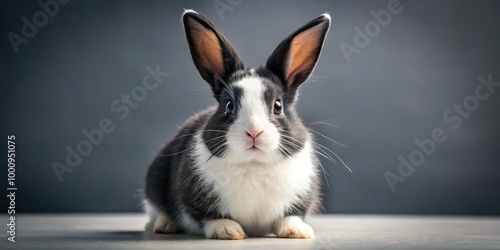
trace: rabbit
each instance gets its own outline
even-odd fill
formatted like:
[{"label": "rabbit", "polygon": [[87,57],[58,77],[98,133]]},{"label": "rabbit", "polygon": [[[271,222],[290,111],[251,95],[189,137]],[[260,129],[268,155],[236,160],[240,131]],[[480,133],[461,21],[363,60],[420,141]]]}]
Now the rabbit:
[{"label": "rabbit", "polygon": [[175,136],[159,153],[149,166],[145,179],[144,198],[145,209],[150,219],[145,228],[148,233],[185,233],[203,235],[207,238],[240,240],[247,237],[272,235],[285,238],[314,238],[313,228],[303,221],[306,216],[321,209],[320,188],[322,184],[320,164],[314,148],[314,138],[299,117],[295,108],[298,97],[299,86],[308,79],[318,60],[330,26],[330,15],[325,13],[301,27],[281,42],[270,56],[264,66],[253,68],[245,68],[233,46],[205,17],[192,10],[185,10],[182,19],[192,59],[200,75],[209,85],[217,102],[216,105],[198,113],[188,119]]}]

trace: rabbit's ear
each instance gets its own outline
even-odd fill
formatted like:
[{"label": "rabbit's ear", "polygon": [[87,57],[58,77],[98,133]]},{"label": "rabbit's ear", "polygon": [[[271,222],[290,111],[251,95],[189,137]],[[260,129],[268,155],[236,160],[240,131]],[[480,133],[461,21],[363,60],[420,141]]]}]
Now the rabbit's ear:
[{"label": "rabbit's ear", "polygon": [[220,93],[222,86],[219,86],[221,81],[226,81],[229,76],[236,71],[244,68],[243,64],[240,59],[236,51],[227,39],[219,32],[215,28],[206,18],[194,11],[190,10],[186,10],[183,15],[183,22],[193,61],[203,79],[210,84],[216,96]]},{"label": "rabbit's ear", "polygon": [[316,64],[321,52],[321,50],[330,26],[330,15],[326,13],[311,21],[297,30],[279,44],[267,61],[266,67],[279,77],[282,82],[286,85],[287,90],[296,90],[311,74]]}]

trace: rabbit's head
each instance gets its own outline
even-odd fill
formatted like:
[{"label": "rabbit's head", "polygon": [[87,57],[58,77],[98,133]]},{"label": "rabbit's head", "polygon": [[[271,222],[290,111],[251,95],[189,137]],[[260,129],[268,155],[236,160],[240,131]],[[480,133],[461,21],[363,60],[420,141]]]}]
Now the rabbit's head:
[{"label": "rabbit's head", "polygon": [[299,86],[310,76],[319,58],[323,44],[330,26],[330,18],[329,14],[324,14],[304,25],[281,42],[268,59],[265,66],[246,69],[236,51],[228,40],[204,17],[192,10],[186,10],[183,16],[183,20],[185,31],[193,61],[201,76],[210,86],[218,105],[215,112],[205,127],[202,136],[204,143],[213,155],[235,163],[256,162],[267,164],[276,163],[300,151],[311,137],[297,114],[295,106],[297,99]]}]

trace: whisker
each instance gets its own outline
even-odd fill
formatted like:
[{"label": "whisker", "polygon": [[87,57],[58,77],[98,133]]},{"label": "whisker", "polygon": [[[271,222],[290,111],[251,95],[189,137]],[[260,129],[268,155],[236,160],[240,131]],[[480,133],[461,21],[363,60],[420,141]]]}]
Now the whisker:
[{"label": "whisker", "polygon": [[323,84],[325,84],[325,82],[317,80],[312,79],[308,79],[308,82],[315,82]]},{"label": "whisker", "polygon": [[326,125],[331,126],[336,128],[340,128],[340,126],[338,125],[333,124],[325,122],[324,122],[318,121],[320,122],[314,122],[306,124],[309,125],[318,125],[316,124],[322,125]]},{"label": "whisker", "polygon": [[214,132],[225,133],[228,131],[220,130],[208,129],[204,129],[200,131],[203,132]]},{"label": "whisker", "polygon": [[226,144],[226,142],[224,141],[219,141],[221,142],[217,142],[216,144],[208,146],[208,149],[211,150],[213,149],[217,153],[219,149],[225,146]]},{"label": "whisker", "polygon": [[[329,187],[329,183],[327,177],[328,176],[329,176],[324,167],[318,159],[317,161],[322,171],[326,182],[328,187]],[[313,148],[314,152],[330,160],[335,163],[337,162],[331,157],[331,156],[326,153],[323,154],[323,153]],[[292,137],[286,138],[287,137],[283,138],[284,141],[295,147],[297,147],[299,146],[289,140],[287,139],[296,139]],[[283,150],[283,146],[281,143],[279,146],[279,149]]]},{"label": "whisker", "polygon": [[226,143],[224,142],[226,141],[221,141],[219,142],[214,143],[216,144],[211,145],[207,145],[207,147],[209,150],[214,149],[214,148],[219,146]]},{"label": "whisker", "polygon": [[219,139],[221,139],[225,137],[225,135],[221,135],[223,136],[218,136],[205,141],[202,141],[206,143],[209,142]]},{"label": "whisker", "polygon": [[324,148],[334,155],[342,164],[344,166],[352,173],[353,173],[352,169],[346,165],[342,159],[334,152],[326,147],[320,144],[317,144],[320,146]]},{"label": "whisker", "polygon": [[[223,150],[223,147],[227,144],[224,142],[222,142],[211,146],[210,148],[209,146],[209,152],[210,150],[210,149],[214,148],[216,149],[214,149],[215,153],[211,154],[211,156],[209,157],[205,163],[206,164],[217,154],[219,153],[222,148]],[[216,148],[214,147],[218,147]],[[224,153],[223,151],[222,153]]]},{"label": "whisker", "polygon": [[328,188],[329,188],[329,184],[328,177],[329,175],[321,163],[321,161],[317,160],[318,163],[322,170],[324,177],[326,183]]},{"label": "whisker", "polygon": [[185,149],[175,153],[163,155],[157,155],[163,157],[168,157],[180,154],[185,152],[189,150],[190,150],[190,148],[186,148],[188,149]]},{"label": "whisker", "polygon": [[[178,128],[187,132],[189,133],[184,135],[178,136],[176,137],[171,140],[175,140],[183,138],[189,136],[195,136],[195,134],[190,132],[191,131],[186,130],[186,129],[179,126],[177,126]],[[204,131],[210,132],[225,133],[228,131],[218,130],[201,130],[201,132],[206,132]]]},{"label": "whisker", "polygon": [[[194,148],[191,147],[189,147],[185,149],[175,153],[163,155],[159,155],[159,156],[166,157],[177,155],[187,151]],[[205,141],[203,142],[208,142],[219,139],[225,137],[225,135],[221,136],[218,136]]]},{"label": "whisker", "polygon": [[310,130],[310,131],[319,135],[339,145],[347,148],[347,146],[332,139],[331,138],[324,135],[316,131],[312,130]]},{"label": "whisker", "polygon": [[[322,149],[324,149],[333,154],[342,164],[345,167],[352,173],[353,173],[352,169],[346,165],[344,161],[334,152],[327,147],[317,142],[314,142],[313,140],[314,145],[319,146],[319,148],[312,149],[315,151],[315,152],[329,160],[337,164],[336,160],[326,152]],[[281,134],[282,135],[284,140],[293,145],[297,146],[296,144],[291,142],[290,139],[292,139],[298,142],[298,140],[292,137],[287,135]]]},{"label": "whisker", "polygon": [[[324,122],[338,120],[345,118],[347,116],[341,116],[333,118],[317,121],[320,122]],[[306,124],[308,124],[307,122]]]},{"label": "whisker", "polygon": [[309,77],[314,78],[319,78],[324,79],[331,78],[331,76],[320,76],[312,75]]}]

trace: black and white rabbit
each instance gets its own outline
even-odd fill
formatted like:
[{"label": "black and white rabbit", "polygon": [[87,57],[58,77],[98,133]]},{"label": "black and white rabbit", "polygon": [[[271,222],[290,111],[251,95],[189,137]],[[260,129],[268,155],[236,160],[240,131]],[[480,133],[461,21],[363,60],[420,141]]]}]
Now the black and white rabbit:
[{"label": "black and white rabbit", "polygon": [[298,238],[313,238],[313,229],[303,221],[304,217],[320,207],[320,196],[321,172],[312,136],[299,117],[295,108],[299,87],[309,76],[314,69],[330,26],[330,15],[324,14],[301,27],[278,45],[263,67],[245,69],[237,53],[228,40],[204,17],[192,10],[186,10],[182,18],[193,61],[201,76],[210,86],[217,101],[216,105],[193,116],[184,124],[174,139],[165,146],[151,164],[147,172],[145,190],[145,206],[150,218],[145,230],[157,233],[174,233],[180,231],[196,234],[204,234],[207,238],[222,239],[242,239],[248,236],[259,236],[274,234],[279,237]]}]

